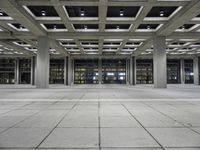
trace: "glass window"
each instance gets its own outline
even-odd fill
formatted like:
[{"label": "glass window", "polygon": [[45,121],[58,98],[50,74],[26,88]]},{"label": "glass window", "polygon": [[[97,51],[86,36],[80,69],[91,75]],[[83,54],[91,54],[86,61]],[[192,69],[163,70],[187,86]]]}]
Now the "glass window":
[{"label": "glass window", "polygon": [[98,82],[98,60],[96,59],[78,59],[74,61],[74,83],[77,84],[97,84]]},{"label": "glass window", "polygon": [[102,62],[102,83],[107,84],[125,84],[126,82],[126,60],[124,59],[115,59],[109,60],[111,59],[107,60],[109,59],[103,59]]},{"label": "glass window", "polygon": [[136,61],[136,71],[137,77],[136,75],[137,80],[137,84],[152,84],[153,82],[153,60],[147,59],[142,59],[144,60],[139,59],[137,60]]},{"label": "glass window", "polygon": [[193,66],[193,60],[191,59],[186,59],[188,60],[184,60],[184,64],[185,74],[185,84],[193,84],[194,83],[194,79]]},{"label": "glass window", "polygon": [[180,83],[180,60],[176,60],[172,59],[171,60],[167,60],[167,83],[172,84],[170,83],[174,84],[172,83],[176,84]]},{"label": "glass window", "polygon": [[14,84],[15,82],[15,59],[0,59],[0,84]]},{"label": "glass window", "polygon": [[20,84],[30,84],[31,80],[31,59],[20,59],[19,61],[19,65],[20,79]]},{"label": "glass window", "polygon": [[49,74],[50,72],[49,79],[49,83],[52,84],[64,84],[64,59],[50,59],[50,69]]}]

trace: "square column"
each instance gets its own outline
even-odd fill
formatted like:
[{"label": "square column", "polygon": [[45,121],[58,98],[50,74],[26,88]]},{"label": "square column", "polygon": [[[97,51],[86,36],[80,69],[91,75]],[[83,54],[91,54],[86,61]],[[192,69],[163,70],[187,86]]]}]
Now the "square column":
[{"label": "square column", "polygon": [[20,70],[19,65],[19,58],[16,58],[15,63],[15,84],[20,84],[20,71],[19,68]]},{"label": "square column", "polygon": [[194,57],[193,61],[194,71],[194,83],[195,85],[199,85],[200,84],[199,80],[200,66],[199,58],[198,57]]},{"label": "square column", "polygon": [[38,40],[38,46],[37,59],[36,76],[36,87],[39,88],[49,88],[49,56],[50,58],[49,53],[49,39],[46,37],[39,37]]},{"label": "square column", "polygon": [[100,57],[98,60],[98,80],[99,84],[102,84],[102,59]]},{"label": "square column", "polygon": [[36,70],[35,66],[36,68],[35,63],[36,60],[34,55],[31,59],[31,85],[35,85],[35,68]]},{"label": "square column", "polygon": [[166,60],[166,50],[165,37],[163,36],[156,36],[158,37],[154,37],[153,42],[154,49],[153,56],[153,63],[154,69],[153,73],[154,79],[154,87],[157,88],[166,88],[167,86],[167,73],[166,68],[167,70],[166,65],[167,67]]},{"label": "square column", "polygon": [[185,70],[184,59],[180,59],[180,74],[181,80],[181,84],[185,84]]},{"label": "square column", "polygon": [[135,80],[136,82],[135,78],[135,74],[136,76],[135,71],[136,70],[135,63],[135,57],[131,57],[129,63],[129,81],[130,85],[135,85],[136,84]]},{"label": "square column", "polygon": [[128,57],[126,60],[126,84],[130,84],[129,80],[130,78],[129,74],[130,76],[130,59]]},{"label": "square column", "polygon": [[67,57],[65,57],[64,60],[64,85],[67,85],[67,67],[68,69],[67,64]]},{"label": "square column", "polygon": [[68,70],[67,68],[68,72],[67,77],[67,85],[72,85],[73,83],[73,76],[74,72],[73,74],[74,70],[74,65],[73,61],[69,56],[67,59],[68,64],[67,65]]}]

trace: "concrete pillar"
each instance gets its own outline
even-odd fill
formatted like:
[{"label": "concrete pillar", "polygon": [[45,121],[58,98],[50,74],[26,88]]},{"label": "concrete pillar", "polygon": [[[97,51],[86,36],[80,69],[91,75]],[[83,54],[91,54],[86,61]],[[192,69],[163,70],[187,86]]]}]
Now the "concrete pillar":
[{"label": "concrete pillar", "polygon": [[180,72],[181,84],[185,84],[185,70],[184,59],[180,59]]},{"label": "concrete pillar", "polygon": [[98,60],[98,80],[99,84],[102,84],[102,59],[100,57]]},{"label": "concrete pillar", "polygon": [[167,75],[166,66],[167,68],[166,59],[166,50],[165,37],[163,36],[156,36],[158,37],[154,37],[153,41],[154,51],[153,55],[153,59],[154,73],[153,71],[154,79],[154,87],[157,88],[166,88],[167,86]]},{"label": "concrete pillar", "polygon": [[135,80],[136,82],[135,77],[135,57],[131,57],[129,63],[130,61],[129,65],[130,63],[129,68],[129,81],[130,85],[135,85],[136,84]]},{"label": "concrete pillar", "polygon": [[36,76],[36,87],[39,88],[48,88],[49,86],[49,56],[50,58],[49,53],[49,41],[47,37],[39,37],[38,40],[38,46],[37,59]]},{"label": "concrete pillar", "polygon": [[64,85],[67,85],[67,57],[65,57],[64,60]]},{"label": "concrete pillar", "polygon": [[130,77],[130,59],[128,57],[126,60],[126,84],[131,84],[129,83]]},{"label": "concrete pillar", "polygon": [[73,61],[69,56],[67,59],[68,65],[67,63],[68,68],[67,66],[68,70],[67,68],[68,72],[68,73],[67,77],[68,75],[67,81],[67,85],[72,85],[73,83],[73,76],[74,72],[73,74],[74,70],[73,72],[74,68]]},{"label": "concrete pillar", "polygon": [[19,58],[16,58],[15,69],[15,84],[20,84],[20,73],[19,62]]},{"label": "concrete pillar", "polygon": [[199,59],[196,55],[196,58],[195,56],[193,60],[194,72],[194,83],[195,85],[199,85],[199,67],[200,69],[199,63]]},{"label": "concrete pillar", "polygon": [[31,85],[35,85],[35,63],[36,59],[35,58],[37,57],[33,56],[31,59]]}]

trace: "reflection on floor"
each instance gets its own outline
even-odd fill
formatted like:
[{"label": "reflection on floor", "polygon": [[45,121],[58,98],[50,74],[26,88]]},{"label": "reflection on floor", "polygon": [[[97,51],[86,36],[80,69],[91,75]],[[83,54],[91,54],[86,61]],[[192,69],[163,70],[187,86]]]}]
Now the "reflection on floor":
[{"label": "reflection on floor", "polygon": [[[85,149],[90,150],[177,150],[200,150],[200,101],[198,96],[199,87],[195,86],[188,86],[177,88],[177,85],[170,86],[167,90],[161,89],[154,89],[150,86],[143,87],[139,86],[134,87],[128,86],[91,86],[87,86],[60,87],[53,87],[49,89],[20,88],[15,86],[8,88],[0,89],[0,149],[48,149],[53,150],[57,149],[76,150],[81,150]],[[180,98],[175,100],[179,94]],[[140,93],[140,99],[138,98]],[[132,96],[132,99],[128,99]]]}]

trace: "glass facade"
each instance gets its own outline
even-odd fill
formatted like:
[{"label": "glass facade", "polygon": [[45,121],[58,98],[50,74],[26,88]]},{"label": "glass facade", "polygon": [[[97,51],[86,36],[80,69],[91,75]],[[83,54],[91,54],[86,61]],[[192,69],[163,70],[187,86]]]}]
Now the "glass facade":
[{"label": "glass facade", "polygon": [[153,60],[149,59],[140,59],[136,60],[136,83],[139,84],[152,84],[153,82]]},{"label": "glass facade", "polygon": [[0,59],[0,84],[14,84],[15,82],[15,59]]},{"label": "glass facade", "polygon": [[[16,59],[8,58],[0,58],[0,84],[14,84],[17,80],[21,84],[31,84],[31,58],[20,58],[19,61],[19,67],[18,65],[19,71],[17,68],[17,63]],[[74,84],[97,84],[99,83],[98,79],[98,75],[99,59],[74,59]],[[126,59],[102,59],[102,84],[126,84],[126,71],[127,73]],[[153,84],[153,59],[136,59],[136,84]],[[49,82],[51,84],[64,84],[65,72],[65,67],[66,65],[66,74],[67,72],[67,64],[65,65],[65,60],[63,59],[50,59]],[[167,59],[167,84],[177,84],[181,83],[181,63],[180,59]],[[193,59],[184,59],[183,62],[184,69],[183,73],[185,84],[194,84],[194,78]],[[16,78],[16,73],[19,73],[19,80],[14,79]],[[67,78],[67,73],[65,77]],[[199,61],[200,64],[200,58]],[[33,78],[34,81],[34,75]]]},{"label": "glass facade", "polygon": [[102,83],[107,84],[125,84],[126,82],[126,60],[124,59],[103,59],[102,62]]},{"label": "glass facade", "polygon": [[76,59],[78,60],[74,60],[74,83],[77,84],[97,84],[98,82],[98,59],[89,59],[91,60],[87,59],[88,60],[84,59]]},{"label": "glass facade", "polygon": [[185,84],[193,84],[194,83],[194,79],[193,66],[193,60],[191,59],[186,59],[188,60],[184,60],[184,67],[185,71],[184,69],[185,73]]},{"label": "glass facade", "polygon": [[64,59],[50,59],[50,63],[49,78],[49,83],[52,84],[64,84]]},{"label": "glass facade", "polygon": [[19,66],[20,80],[19,79],[20,84],[30,84],[31,82],[31,59],[20,59],[19,62]]},{"label": "glass facade", "polygon": [[167,60],[167,83],[170,84],[179,84],[180,82],[180,60],[174,59],[170,59],[172,60]]}]

